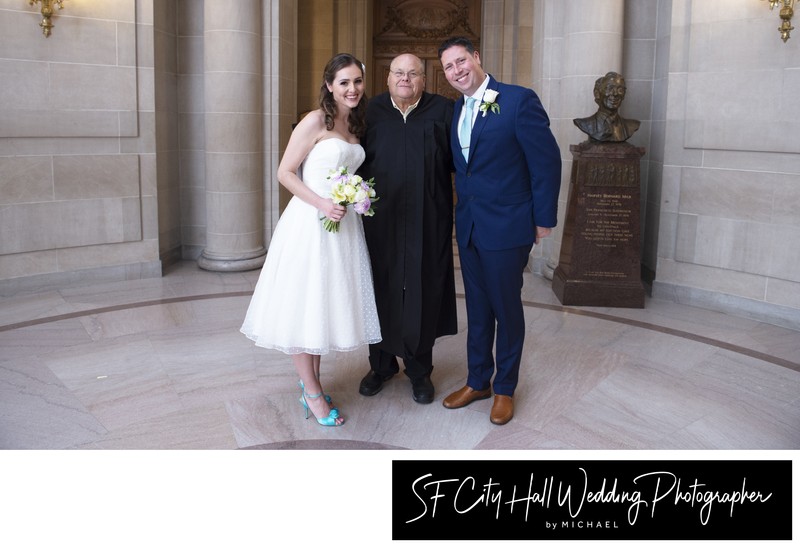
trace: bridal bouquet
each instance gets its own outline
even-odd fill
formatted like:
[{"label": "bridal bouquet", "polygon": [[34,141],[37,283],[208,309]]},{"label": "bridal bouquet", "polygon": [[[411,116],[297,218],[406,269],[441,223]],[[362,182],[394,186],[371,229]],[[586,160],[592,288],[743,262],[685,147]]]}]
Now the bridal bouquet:
[{"label": "bridal bouquet", "polygon": [[[347,206],[352,204],[355,213],[366,216],[374,216],[372,204],[379,199],[374,189],[374,177],[365,181],[361,176],[348,173],[348,168],[343,166],[336,169],[331,170],[328,179],[332,180],[331,197],[336,204]],[[322,216],[323,226],[327,231],[335,233],[339,231],[339,222]]]}]

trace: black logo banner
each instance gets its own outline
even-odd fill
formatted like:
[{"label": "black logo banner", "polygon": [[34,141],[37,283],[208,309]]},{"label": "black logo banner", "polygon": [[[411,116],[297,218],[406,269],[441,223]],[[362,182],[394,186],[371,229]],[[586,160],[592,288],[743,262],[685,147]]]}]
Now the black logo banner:
[{"label": "black logo banner", "polygon": [[792,464],[790,460],[642,461],[545,461],[393,460],[392,465],[392,540],[792,540]]}]

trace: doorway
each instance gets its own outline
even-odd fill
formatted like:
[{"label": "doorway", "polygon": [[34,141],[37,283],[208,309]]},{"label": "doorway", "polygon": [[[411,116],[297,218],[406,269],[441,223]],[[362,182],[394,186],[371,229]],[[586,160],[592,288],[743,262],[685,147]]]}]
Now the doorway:
[{"label": "doorway", "polygon": [[426,76],[426,91],[455,99],[461,95],[454,90],[446,80],[438,58],[438,46],[447,38],[454,35],[462,35],[468,37],[480,52],[481,0],[375,0],[373,27],[373,57],[368,77],[371,83],[370,98],[388,90],[387,81],[391,60],[401,53],[411,53],[423,60]]}]

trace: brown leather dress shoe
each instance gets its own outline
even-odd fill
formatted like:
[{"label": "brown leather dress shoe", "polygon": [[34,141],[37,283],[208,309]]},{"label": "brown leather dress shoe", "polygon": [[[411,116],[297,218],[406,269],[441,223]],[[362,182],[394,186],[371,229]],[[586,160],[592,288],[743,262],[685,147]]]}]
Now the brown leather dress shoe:
[{"label": "brown leather dress shoe", "polygon": [[490,415],[490,421],[494,424],[499,425],[503,425],[509,422],[513,416],[513,400],[511,396],[501,395],[495,395],[493,404]]},{"label": "brown leather dress shoe", "polygon": [[449,409],[454,409],[463,407],[477,400],[488,399],[491,395],[491,388],[484,390],[475,390],[467,386],[465,386],[446,397],[443,401],[443,406]]}]

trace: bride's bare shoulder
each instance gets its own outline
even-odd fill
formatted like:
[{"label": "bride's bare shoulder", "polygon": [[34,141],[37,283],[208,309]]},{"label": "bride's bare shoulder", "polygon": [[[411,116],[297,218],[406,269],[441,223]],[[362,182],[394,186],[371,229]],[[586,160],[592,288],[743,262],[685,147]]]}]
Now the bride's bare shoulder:
[{"label": "bride's bare shoulder", "polygon": [[314,131],[322,132],[326,131],[325,117],[323,112],[320,108],[315,110],[309,111],[301,115],[301,118],[296,127],[301,128],[309,132],[316,132]]}]

